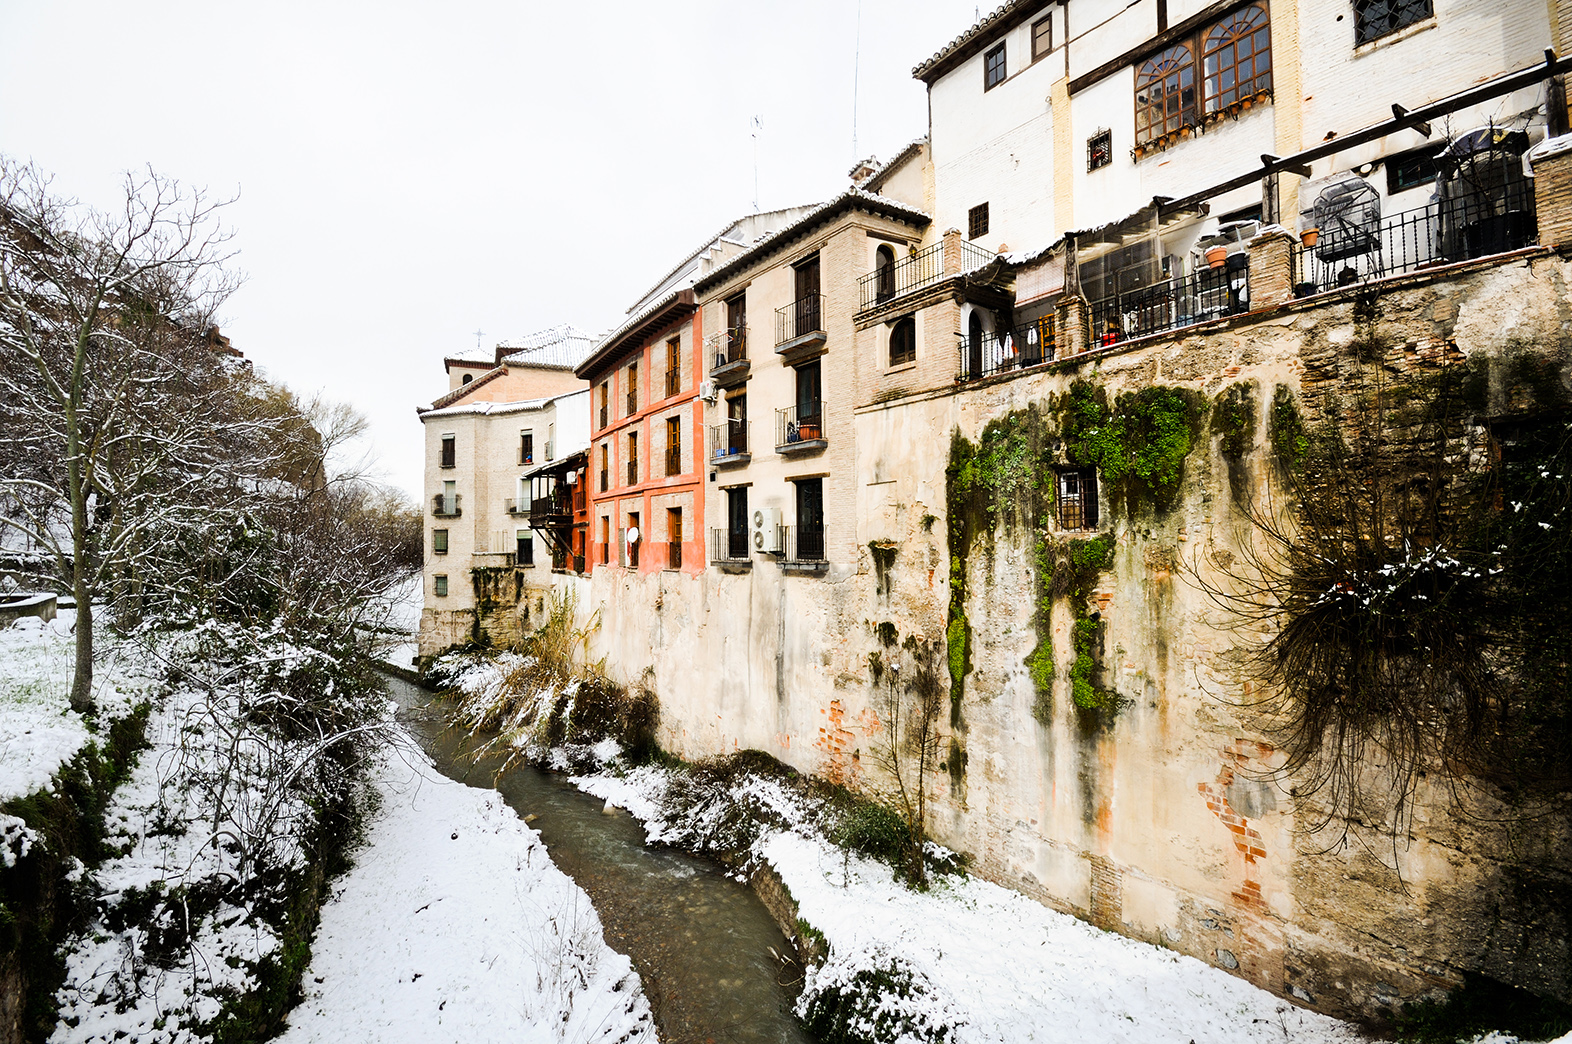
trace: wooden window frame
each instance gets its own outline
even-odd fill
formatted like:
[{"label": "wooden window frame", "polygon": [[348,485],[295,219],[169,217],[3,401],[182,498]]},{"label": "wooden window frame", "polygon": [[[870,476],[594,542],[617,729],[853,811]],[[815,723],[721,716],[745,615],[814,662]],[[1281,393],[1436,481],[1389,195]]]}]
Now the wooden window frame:
[{"label": "wooden window frame", "polygon": [[433,528],[432,533],[432,554],[445,555],[449,552],[449,530],[445,528]]},{"label": "wooden window frame", "polygon": [[1006,48],[1006,42],[1002,41],[994,47],[986,51],[984,55],[984,93],[991,90],[1008,79]]},{"label": "wooden window frame", "polygon": [[989,203],[986,201],[968,209],[968,240],[974,240],[988,234],[990,227]]},{"label": "wooden window frame", "polygon": [[[1135,67],[1135,146],[1145,146],[1197,124],[1272,87],[1272,24],[1269,3],[1259,2],[1241,4],[1143,58]],[[1238,78],[1240,43],[1249,43],[1249,76],[1242,84]],[[1241,24],[1248,24],[1248,32],[1237,32]]]},{"label": "wooden window frame", "polygon": [[1032,61],[1037,61],[1047,56],[1052,52],[1052,14],[1032,23],[1031,32],[1031,45]]},{"label": "wooden window frame", "polygon": [[[914,317],[907,316],[897,320],[892,324],[889,341],[888,358],[890,369],[916,363],[916,326]],[[904,336],[906,343],[898,346],[898,339]]]},{"label": "wooden window frame", "polygon": [[[1240,8],[1214,23],[1199,37],[1202,71],[1202,110],[1207,113],[1218,112],[1272,87],[1270,14],[1264,4],[1253,3]],[[1250,62],[1250,75],[1247,80],[1239,74],[1245,59]],[[1243,45],[1250,46],[1248,59],[1240,58]],[[1230,86],[1221,86],[1223,78],[1232,73]],[[1259,16],[1258,21],[1248,22],[1254,12]],[[1225,59],[1231,64],[1221,64]]]}]

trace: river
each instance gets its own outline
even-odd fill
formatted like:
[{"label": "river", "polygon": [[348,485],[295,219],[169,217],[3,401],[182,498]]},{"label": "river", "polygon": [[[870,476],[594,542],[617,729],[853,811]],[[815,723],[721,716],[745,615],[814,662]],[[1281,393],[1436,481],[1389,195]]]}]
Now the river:
[{"label": "river", "polygon": [[404,680],[388,677],[389,690],[401,708],[400,717],[446,776],[474,786],[495,787],[520,816],[531,815],[554,862],[587,892],[600,915],[608,944],[633,959],[666,1044],[811,1044],[812,1040],[789,1013],[800,986],[801,966],[781,963],[769,951],[791,954],[791,945],[749,887],[729,879],[718,865],[671,848],[645,845],[643,827],[627,812],[605,813],[602,801],[575,789],[564,777],[527,766],[516,767],[494,782],[497,759],[473,761],[462,752],[462,738],[447,728],[446,709],[427,692]]}]

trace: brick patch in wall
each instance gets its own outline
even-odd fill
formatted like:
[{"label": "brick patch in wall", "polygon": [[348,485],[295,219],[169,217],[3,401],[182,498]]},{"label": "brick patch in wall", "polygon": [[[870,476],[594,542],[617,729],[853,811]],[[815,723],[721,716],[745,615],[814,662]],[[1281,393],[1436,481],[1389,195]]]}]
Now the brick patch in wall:
[{"label": "brick patch in wall", "polygon": [[1093,855],[1088,857],[1091,870],[1090,905],[1090,919],[1096,926],[1115,930],[1122,920],[1122,870],[1105,857]]},{"label": "brick patch in wall", "polygon": [[1241,737],[1222,750],[1222,767],[1215,782],[1197,784],[1198,789],[1208,808],[1231,833],[1236,848],[1243,857],[1245,879],[1240,889],[1232,894],[1234,901],[1245,909],[1264,914],[1269,913],[1261,893],[1255,864],[1268,856],[1263,838],[1232,806],[1227,795],[1227,788],[1233,784],[1237,770],[1252,760],[1261,761],[1276,752],[1274,747]]},{"label": "brick patch in wall", "polygon": [[856,735],[846,727],[844,706],[839,699],[830,700],[829,708],[821,708],[820,714],[826,716],[826,723],[819,728],[815,746],[825,754],[826,758],[822,772],[830,782],[843,785],[850,783],[860,772],[859,757],[855,749]]}]

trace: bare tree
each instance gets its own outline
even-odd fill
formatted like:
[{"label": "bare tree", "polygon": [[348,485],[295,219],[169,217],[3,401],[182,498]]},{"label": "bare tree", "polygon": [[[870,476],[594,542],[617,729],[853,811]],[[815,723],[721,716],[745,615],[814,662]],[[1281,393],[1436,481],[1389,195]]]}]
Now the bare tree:
[{"label": "bare tree", "polygon": [[227,366],[210,341],[214,310],[237,285],[224,266],[230,257],[217,203],[155,173],[125,176],[122,206],[106,213],[58,197],[37,168],[0,156],[0,400],[12,435],[0,475],[0,533],[18,534],[46,554],[54,581],[69,587],[77,603],[75,670],[70,701],[81,712],[92,708],[94,599],[127,570],[148,537],[192,504],[211,501],[219,491],[223,441],[237,436]]}]

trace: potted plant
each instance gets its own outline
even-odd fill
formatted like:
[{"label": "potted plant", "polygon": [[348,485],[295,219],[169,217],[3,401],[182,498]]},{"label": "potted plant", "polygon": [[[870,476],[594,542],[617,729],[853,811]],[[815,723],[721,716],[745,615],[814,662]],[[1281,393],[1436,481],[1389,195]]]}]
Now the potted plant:
[{"label": "potted plant", "polygon": [[1302,244],[1307,248],[1313,248],[1317,245],[1319,237],[1319,228],[1313,227],[1308,229],[1303,230],[1301,234]]},{"label": "potted plant", "polygon": [[1206,249],[1204,256],[1210,268],[1222,268],[1226,263],[1228,251],[1226,246],[1218,245]]}]

